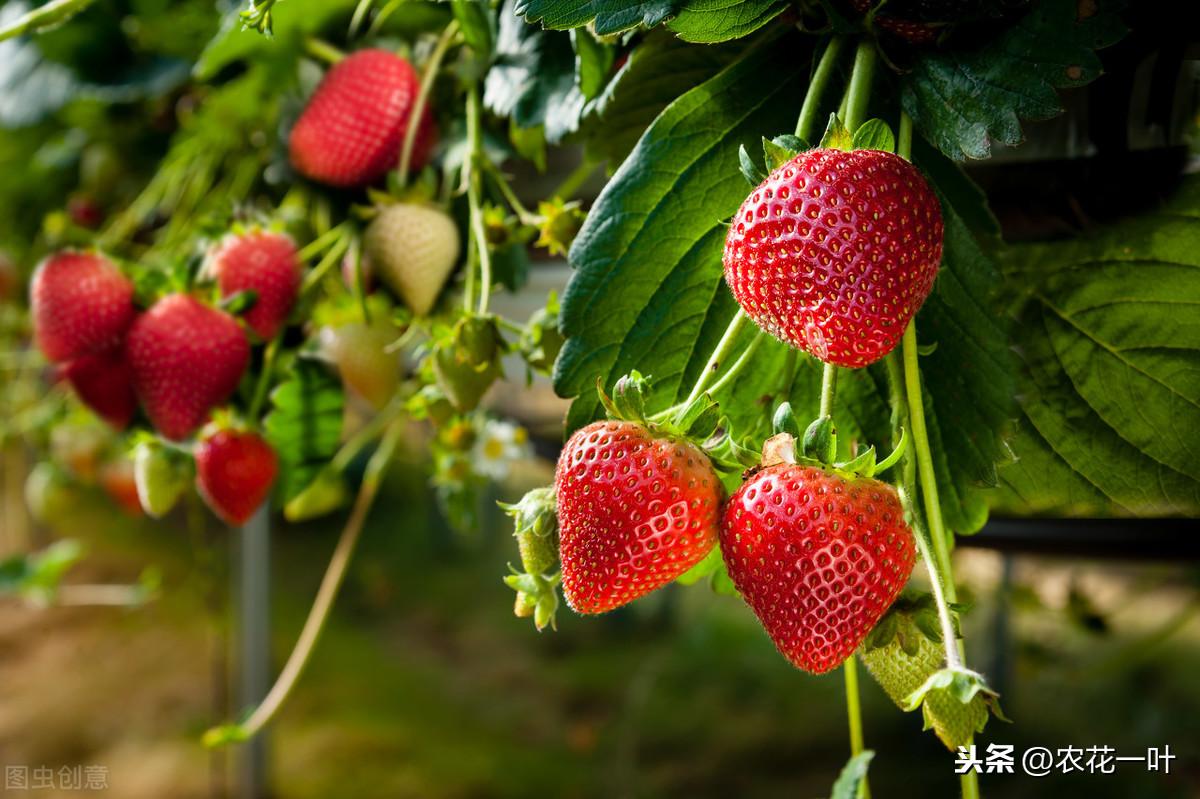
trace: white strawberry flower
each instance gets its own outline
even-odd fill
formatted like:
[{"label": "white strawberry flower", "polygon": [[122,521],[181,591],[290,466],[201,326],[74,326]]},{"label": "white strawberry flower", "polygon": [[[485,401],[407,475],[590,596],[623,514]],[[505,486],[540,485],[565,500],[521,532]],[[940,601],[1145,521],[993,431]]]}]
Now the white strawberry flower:
[{"label": "white strawberry flower", "polygon": [[500,480],[506,477],[513,462],[531,457],[532,451],[527,430],[519,425],[503,420],[487,419],[483,424],[474,447],[474,467],[477,473],[493,480]]}]

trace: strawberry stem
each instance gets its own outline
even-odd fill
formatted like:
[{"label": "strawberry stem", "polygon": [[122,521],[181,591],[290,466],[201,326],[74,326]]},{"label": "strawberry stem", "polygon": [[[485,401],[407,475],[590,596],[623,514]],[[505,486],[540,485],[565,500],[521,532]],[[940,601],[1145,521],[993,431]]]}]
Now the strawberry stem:
[{"label": "strawberry stem", "polygon": [[806,142],[816,133],[814,129],[819,117],[821,95],[831,76],[838,57],[845,40],[839,36],[831,39],[820,59],[814,71],[796,124],[795,135]]},{"label": "strawberry stem", "polygon": [[62,24],[91,5],[95,0],[54,0],[29,11],[4,28],[0,30],[0,41],[40,31]]},{"label": "strawberry stem", "polygon": [[275,369],[275,365],[282,341],[282,331],[270,341],[265,350],[261,369],[249,408],[248,417],[251,423],[257,426],[261,410],[266,398],[267,394]]},{"label": "strawberry stem", "polygon": [[[859,695],[856,657],[852,655],[843,665],[843,669],[852,756],[858,756],[864,749],[864,744],[862,720]],[[864,799],[870,799],[870,789],[865,775],[858,791],[858,796]]]},{"label": "strawberry stem", "polygon": [[398,168],[398,183],[402,186],[407,183],[415,141],[433,84],[443,59],[458,32],[459,25],[456,18],[445,27],[427,63],[418,94],[412,107],[402,144]]},{"label": "strawberry stem", "polygon": [[863,39],[858,43],[853,70],[847,95],[844,123],[851,134],[865,121],[868,107],[876,57],[875,44],[869,39]]},{"label": "strawberry stem", "polygon": [[384,472],[391,459],[403,431],[403,425],[398,421],[388,427],[379,446],[369,462],[351,514],[337,544],[297,643],[275,683],[266,697],[243,723],[229,727],[215,727],[205,734],[205,745],[218,746],[247,740],[260,732],[275,716],[291,693],[314,649],[342,583],[368,514],[377,495]]},{"label": "strawberry stem", "polygon": [[304,48],[306,53],[311,56],[330,65],[338,64],[345,57],[345,53],[326,41],[315,37],[310,37],[305,42]]},{"label": "strawberry stem", "polygon": [[698,399],[705,390],[712,382],[721,365],[731,353],[742,330],[750,319],[740,307],[731,320],[717,346],[710,357],[688,396],[681,405],[685,407]]},{"label": "strawberry stem", "polygon": [[819,415],[823,417],[832,417],[836,392],[837,374],[837,366],[826,362],[823,367]]},{"label": "strawberry stem", "polygon": [[468,91],[467,114],[469,153],[466,163],[469,174],[467,178],[467,187],[472,243],[477,250],[480,269],[480,295],[478,309],[480,316],[488,312],[492,279],[491,256],[486,237],[481,200],[481,188],[482,176],[480,166],[486,157],[483,148],[481,109],[477,85],[472,85]]}]

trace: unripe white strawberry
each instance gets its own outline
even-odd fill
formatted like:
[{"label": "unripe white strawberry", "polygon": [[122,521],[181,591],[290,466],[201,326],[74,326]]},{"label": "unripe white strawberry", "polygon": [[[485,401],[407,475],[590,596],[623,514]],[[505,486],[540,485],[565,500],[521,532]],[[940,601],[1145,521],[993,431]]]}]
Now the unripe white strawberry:
[{"label": "unripe white strawberry", "polygon": [[375,274],[418,316],[427,315],[433,308],[437,298],[458,260],[460,249],[458,230],[452,218],[440,209],[424,205],[402,203],[383,207],[368,228],[365,237],[365,248]]}]

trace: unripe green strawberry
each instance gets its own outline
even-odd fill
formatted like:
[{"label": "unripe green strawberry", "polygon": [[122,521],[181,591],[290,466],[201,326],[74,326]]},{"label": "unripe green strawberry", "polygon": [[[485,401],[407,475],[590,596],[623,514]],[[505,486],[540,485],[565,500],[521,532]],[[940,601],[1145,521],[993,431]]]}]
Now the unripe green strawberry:
[{"label": "unripe green strawberry", "polygon": [[[914,601],[902,597],[863,645],[860,655],[869,672],[898,707],[905,710],[907,698],[924,685],[929,677],[943,668],[945,660],[944,648],[941,642],[930,638],[928,631],[936,628],[935,612],[926,598]],[[984,729],[989,713],[984,696],[978,693],[965,705],[948,691],[931,691],[925,697],[922,707],[925,729],[933,729],[936,735],[951,751],[955,751]],[[931,616],[920,624],[919,614]]]},{"label": "unripe green strawberry", "polygon": [[486,316],[469,316],[460,319],[449,336],[436,344],[433,354],[433,370],[439,386],[456,409],[464,413],[474,409],[491,386],[502,374],[501,357],[505,348],[494,318]]},{"label": "unripe green strawberry", "polygon": [[322,328],[320,335],[320,349],[322,356],[336,366],[344,384],[377,409],[382,408],[395,393],[400,381],[400,364],[398,355],[387,350],[399,336],[397,329],[386,319],[374,319],[370,325],[360,322],[355,322]]},{"label": "unripe green strawberry", "polygon": [[142,508],[148,516],[157,519],[167,515],[176,505],[189,483],[188,465],[186,459],[154,442],[142,442],[134,450],[134,476],[138,497]]},{"label": "unripe green strawberry", "polygon": [[75,504],[77,497],[76,489],[59,469],[48,463],[40,463],[35,466],[26,479],[24,490],[26,505],[33,519],[40,524],[53,525],[63,520]]},{"label": "unripe green strawberry", "polygon": [[552,570],[558,559],[557,525],[554,488],[546,487],[529,491],[517,504],[499,504],[514,520],[514,535],[517,540],[523,569],[530,574],[542,574]]},{"label": "unripe green strawberry", "polygon": [[374,274],[393,290],[417,316],[427,315],[433,308],[440,293],[458,260],[460,249],[459,234],[454,221],[443,211],[435,207],[406,203],[399,203],[383,207],[367,229],[363,243]]},{"label": "unripe green strawberry", "polygon": [[284,517],[291,522],[298,522],[316,518],[336,510],[344,505],[348,496],[345,481],[340,474],[331,468],[321,471],[311,483],[284,506]]}]

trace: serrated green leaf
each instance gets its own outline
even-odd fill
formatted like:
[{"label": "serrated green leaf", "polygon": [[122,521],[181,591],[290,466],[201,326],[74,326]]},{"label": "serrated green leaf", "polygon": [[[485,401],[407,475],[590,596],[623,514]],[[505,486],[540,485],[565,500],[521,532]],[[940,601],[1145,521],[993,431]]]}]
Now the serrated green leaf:
[{"label": "serrated green leaf", "polygon": [[865,750],[849,759],[832,788],[831,799],[857,799],[860,787],[866,778],[868,769],[874,754],[873,750]]},{"label": "serrated green leaf", "polygon": [[597,97],[605,85],[614,61],[614,52],[613,48],[599,41],[585,29],[572,29],[569,36],[576,55],[575,63],[576,81],[580,91],[586,100],[591,100]]},{"label": "serrated green leaf", "polygon": [[852,137],[852,149],[861,149],[878,150],[893,153],[895,152],[895,138],[889,126],[880,119],[871,119],[862,124],[854,133]]},{"label": "serrated green leaf", "polygon": [[1200,282],[1200,181],[1189,179],[1168,208],[1112,227],[1097,236],[1056,243],[1013,247],[1004,260],[1014,280],[1033,287],[1033,296],[1023,309],[1016,331],[1023,367],[1018,395],[1022,416],[1012,446],[1016,461],[1001,470],[1006,489],[998,504],[1028,513],[1184,515],[1200,514]]},{"label": "serrated green leaf", "polygon": [[1101,74],[1101,63],[1094,51],[1117,42],[1126,32],[1110,1],[1082,5],[1074,0],[1038,0],[1031,9],[981,48],[925,51],[902,79],[902,107],[912,116],[916,129],[954,160],[989,157],[994,140],[1013,147],[1022,140],[1021,119],[1036,120],[1056,116],[1063,110],[1055,90],[1085,85]]},{"label": "serrated green leaf", "polygon": [[271,408],[263,422],[265,437],[274,449],[279,461],[279,471],[275,491],[283,503],[287,503],[313,483],[339,446],[342,426],[343,394],[340,382],[324,366],[308,360],[297,359],[290,368],[285,379],[270,393]]},{"label": "serrated green leaf", "polygon": [[522,16],[530,23],[541,22],[544,28],[562,30],[593,24],[598,35],[611,35],[639,26],[651,28],[663,22],[675,12],[681,0],[518,0],[514,8],[515,14]]},{"label": "serrated green leaf", "polygon": [[614,164],[624,160],[644,131],[667,105],[686,92],[708,80],[729,64],[738,54],[738,48],[731,46],[690,47],[663,29],[649,34],[634,48],[626,63],[608,83],[604,90],[588,108],[584,122],[587,150],[594,160],[608,160]]},{"label": "serrated green leaf", "polygon": [[515,0],[506,0],[500,10],[500,21],[496,44],[496,59],[485,80],[484,105],[499,116],[510,116],[518,126],[526,128],[544,126],[546,139],[554,144],[577,129],[585,106],[585,98],[576,84],[575,54],[568,33],[546,32],[527,24],[513,12]]},{"label": "serrated green leaf", "polygon": [[714,44],[742,38],[762,28],[786,9],[789,4],[786,0],[685,0],[677,15],[667,26],[682,39],[692,43]]},{"label": "serrated green leaf", "polygon": [[491,57],[496,37],[496,19],[489,4],[472,0],[451,0],[451,9],[458,22],[464,39],[475,54],[486,61]]},{"label": "serrated green leaf", "polygon": [[738,145],[758,140],[762,132],[789,128],[802,91],[801,80],[789,66],[804,40],[790,37],[785,41],[755,49],[740,61],[672,103],[650,127],[598,199],[571,250],[570,259],[576,271],[564,296],[561,326],[568,339],[555,368],[555,388],[562,396],[576,397],[567,425],[571,430],[596,417],[599,409],[591,390],[598,375],[607,383],[635,367],[656,377],[649,408],[664,408],[680,394],[685,375],[698,373],[733,313],[733,300],[721,280],[721,254],[726,228],[722,222],[736,210],[748,192],[738,170]]}]

